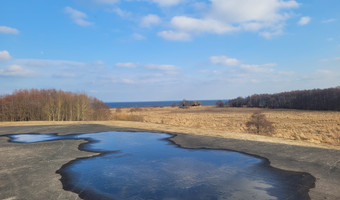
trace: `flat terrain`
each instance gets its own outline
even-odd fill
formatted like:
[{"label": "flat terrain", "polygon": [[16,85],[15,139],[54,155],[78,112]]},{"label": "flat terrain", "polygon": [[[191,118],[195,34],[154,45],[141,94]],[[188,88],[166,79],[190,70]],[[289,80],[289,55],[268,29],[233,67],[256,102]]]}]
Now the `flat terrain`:
[{"label": "flat terrain", "polygon": [[[123,109],[116,113],[128,120],[135,120],[144,122],[128,121],[69,122],[0,122],[0,199],[12,200],[17,199],[79,199],[78,195],[62,189],[61,178],[56,172],[63,165],[77,158],[93,156],[95,153],[79,151],[78,146],[85,140],[65,140],[28,144],[9,143],[8,138],[2,135],[21,133],[56,133],[61,135],[70,134],[109,131],[140,131],[163,132],[177,134],[171,140],[178,145],[187,148],[204,148],[233,150],[267,158],[272,166],[281,169],[300,172],[307,172],[316,178],[315,187],[309,192],[311,199],[340,199],[340,149],[337,143],[323,138],[331,138],[339,135],[339,114],[335,112],[317,112],[274,110],[265,110],[266,117],[275,123],[276,130],[275,137],[268,137],[246,133],[244,123],[255,109],[246,109],[240,110],[229,108],[200,107],[187,109],[169,108],[155,108],[129,109]],[[313,139],[302,139],[301,134],[315,138]],[[296,137],[289,137],[295,133]]]},{"label": "flat terrain", "polygon": [[[190,148],[204,148],[233,150],[243,152],[268,158],[272,166],[283,169],[301,172],[308,172],[316,178],[316,187],[312,189],[309,193],[312,199],[340,199],[340,194],[339,188],[340,182],[340,150],[315,147],[302,146],[297,143],[293,145],[287,145],[290,141],[273,140],[267,137],[260,136],[251,138],[250,140],[240,139],[231,139],[237,135],[230,134],[231,138],[223,138],[191,134],[195,129],[189,129],[172,127],[168,126],[134,122],[97,122],[104,124],[109,124],[111,125],[88,124],[54,123],[51,123],[55,125],[40,125],[44,122],[31,122],[29,123],[14,123],[21,126],[4,126],[0,127],[0,135],[20,133],[57,133],[61,135],[69,134],[108,131],[148,131],[139,128],[143,125],[157,132],[171,132],[175,133],[175,131],[182,132],[172,139],[173,142],[183,147]],[[62,177],[55,172],[62,167],[61,166],[74,159],[96,155],[93,153],[78,151],[78,145],[86,141],[70,140],[63,140],[29,144],[8,143],[8,137],[0,137],[0,199],[12,200],[17,199],[79,199],[78,195],[62,189],[62,183],[58,180]],[[203,134],[197,128],[196,130],[199,134]],[[124,126],[134,127],[136,128],[124,128]]]},{"label": "flat terrain", "polygon": [[249,108],[218,108],[211,106],[205,106],[201,107],[191,107],[187,109],[182,109],[177,107],[127,108],[116,109],[112,109],[113,117],[123,120],[132,120],[152,123],[172,125],[179,127],[184,127],[209,130],[215,130],[224,131],[232,133],[248,133],[246,123],[254,111],[261,110],[269,121],[274,123],[275,131],[272,135],[274,137],[307,142],[317,144],[325,144],[329,145],[340,146],[340,112],[322,111],[281,110]]}]

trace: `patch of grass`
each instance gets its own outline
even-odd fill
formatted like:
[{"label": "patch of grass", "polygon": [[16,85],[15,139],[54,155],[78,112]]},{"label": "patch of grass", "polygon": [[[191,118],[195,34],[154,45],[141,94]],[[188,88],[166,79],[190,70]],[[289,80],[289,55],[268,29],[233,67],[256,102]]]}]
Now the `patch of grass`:
[{"label": "patch of grass", "polygon": [[130,109],[129,112],[140,112],[144,110],[140,107],[134,107]]},{"label": "patch of grass", "polygon": [[143,116],[131,114],[123,113],[113,113],[112,116],[112,120],[121,121],[135,121],[142,122],[144,121]]},{"label": "patch of grass", "polygon": [[[176,107],[152,108],[145,109],[133,112],[134,115],[143,116],[143,121],[145,122],[166,124],[180,127],[197,128],[211,130],[218,130],[235,133],[249,133],[249,128],[245,125],[255,111],[260,111],[265,115],[267,120],[274,123],[275,130],[270,136],[295,140],[301,140],[317,144],[322,143],[336,145],[340,145],[340,112],[322,111],[310,111],[296,110],[274,109],[244,108],[236,108],[228,107],[218,108],[214,106],[205,106],[201,107],[193,107],[189,109],[180,109]],[[129,108],[123,108],[122,112],[129,113]]]}]

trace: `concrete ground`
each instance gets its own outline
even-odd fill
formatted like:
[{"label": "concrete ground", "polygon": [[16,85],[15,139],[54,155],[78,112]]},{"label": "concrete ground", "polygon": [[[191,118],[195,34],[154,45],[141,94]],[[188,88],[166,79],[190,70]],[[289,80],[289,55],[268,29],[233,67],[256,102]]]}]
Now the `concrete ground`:
[{"label": "concrete ground", "polygon": [[[81,151],[77,148],[85,140],[62,140],[28,144],[8,143],[8,137],[0,137],[0,195],[0,199],[8,200],[27,199],[80,199],[77,194],[64,190],[60,180],[61,176],[55,172],[63,165],[74,159],[96,155],[95,153]],[[309,193],[311,199],[340,199],[340,150],[315,147],[311,146],[303,146],[278,143],[229,138],[225,138],[197,135],[178,133],[171,131],[177,135],[170,140],[181,147],[190,148],[204,148],[233,150],[263,157],[268,159],[273,167],[293,171],[311,173],[316,179],[316,186]],[[75,125],[21,126],[4,126],[0,127],[0,136],[8,134],[29,133],[57,133],[60,135],[82,133],[87,133],[109,131],[148,131],[144,129],[128,128],[95,124],[75,124]],[[152,132],[158,132],[153,129]],[[159,132],[165,132],[163,129]]]}]

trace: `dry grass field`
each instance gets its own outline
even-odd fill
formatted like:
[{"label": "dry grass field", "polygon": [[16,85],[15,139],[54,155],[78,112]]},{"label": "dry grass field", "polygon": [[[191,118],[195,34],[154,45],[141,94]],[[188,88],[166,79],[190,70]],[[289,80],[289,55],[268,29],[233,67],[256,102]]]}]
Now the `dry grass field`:
[{"label": "dry grass field", "polygon": [[[138,121],[159,124],[164,124],[179,127],[183,127],[199,129],[223,131],[242,134],[249,132],[245,124],[253,113],[259,109],[255,108],[219,108],[211,106],[204,106],[202,107],[191,107],[186,109],[175,107],[163,107],[141,108],[127,108],[111,109],[113,120],[130,121]],[[273,137],[282,138],[318,144],[328,144],[336,146],[340,146],[340,112],[316,111],[284,110],[261,109],[264,114],[269,121],[274,123],[275,131],[272,135]]]}]

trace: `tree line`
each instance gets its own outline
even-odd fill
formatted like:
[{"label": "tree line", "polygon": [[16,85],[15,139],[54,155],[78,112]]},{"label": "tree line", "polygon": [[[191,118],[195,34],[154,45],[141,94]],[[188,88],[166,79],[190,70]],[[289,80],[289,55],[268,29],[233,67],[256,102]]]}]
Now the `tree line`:
[{"label": "tree line", "polygon": [[[336,88],[321,89],[305,90],[301,90],[271,94],[255,94],[244,98],[240,97],[232,99],[225,103],[225,106],[238,107],[244,107],[242,106],[251,107],[270,108],[277,109],[275,108],[292,109],[315,110],[329,110],[340,111],[340,87],[334,87]],[[221,107],[221,103],[220,101],[215,105]]]},{"label": "tree line", "polygon": [[42,89],[40,90],[36,89],[17,90],[10,94],[0,96],[0,121],[74,121],[97,120],[108,120],[110,117],[110,111],[108,106],[104,103],[96,98],[88,96],[84,93],[77,94],[60,90],[50,89]]}]

